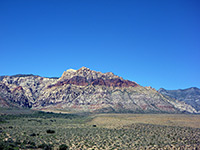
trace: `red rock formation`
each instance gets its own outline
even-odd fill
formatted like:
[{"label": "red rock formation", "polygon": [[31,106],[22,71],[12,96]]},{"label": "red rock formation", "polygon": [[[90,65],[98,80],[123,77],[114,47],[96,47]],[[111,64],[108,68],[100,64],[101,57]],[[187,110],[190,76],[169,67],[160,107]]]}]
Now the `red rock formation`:
[{"label": "red rock formation", "polygon": [[175,108],[171,105],[158,105],[160,104],[156,105],[156,107],[162,110],[166,111],[173,110]]},{"label": "red rock formation", "polygon": [[75,76],[70,79],[64,80],[65,81],[60,81],[53,85],[49,85],[48,88],[54,87],[57,86],[62,86],[66,84],[71,84],[81,86],[86,86],[90,84],[94,86],[98,86],[97,85],[101,86],[114,87],[134,87],[138,85],[134,82],[127,80],[123,80],[119,78],[109,79],[104,79],[100,78],[91,80],[90,78],[91,81],[88,80],[84,77],[79,76]]},{"label": "red rock formation", "polygon": [[18,91],[22,91],[23,90],[22,86],[17,86],[19,87],[14,88],[12,92],[14,93],[14,92]]}]

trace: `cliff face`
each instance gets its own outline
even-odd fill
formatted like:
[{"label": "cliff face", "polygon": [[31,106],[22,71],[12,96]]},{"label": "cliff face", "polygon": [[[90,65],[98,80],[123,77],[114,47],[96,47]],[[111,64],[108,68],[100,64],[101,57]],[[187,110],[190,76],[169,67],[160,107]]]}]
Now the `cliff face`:
[{"label": "cliff face", "polygon": [[17,87],[12,90],[7,86],[3,83],[0,82],[0,106],[3,107],[29,107],[30,109],[31,105],[29,102],[28,98],[26,97],[22,87],[21,86]]},{"label": "cliff face", "polygon": [[186,89],[172,90],[167,90],[162,88],[158,90],[158,92],[171,98],[176,99],[180,101],[184,102],[189,105],[190,105],[198,111],[200,112],[200,89],[196,88],[197,87],[194,87]]},{"label": "cliff face", "polygon": [[151,87],[143,87],[133,81],[125,80],[121,77],[117,76],[110,72],[108,73],[104,73],[93,71],[85,67],[83,67],[78,70],[70,69],[64,72],[62,76],[58,79],[54,78],[46,78],[32,75],[28,76],[4,76],[1,83],[8,92],[1,92],[4,97],[11,95],[12,99],[8,100],[17,105],[24,107],[30,107],[34,109],[62,109],[70,111],[87,112],[156,112],[165,112],[174,113],[182,111],[186,111],[192,113],[196,111],[190,106],[184,103],[170,99],[169,97],[164,96]]}]

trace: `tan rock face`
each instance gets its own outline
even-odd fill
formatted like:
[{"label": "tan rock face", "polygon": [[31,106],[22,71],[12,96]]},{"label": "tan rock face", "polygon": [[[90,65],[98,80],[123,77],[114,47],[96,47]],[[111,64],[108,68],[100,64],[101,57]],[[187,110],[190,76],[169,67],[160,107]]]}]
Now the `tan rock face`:
[{"label": "tan rock face", "polygon": [[[19,76],[15,77],[11,76],[4,77],[2,81],[0,81],[0,100],[3,104],[6,100],[19,106],[27,107],[31,107],[35,109],[51,108],[54,109],[63,109],[71,111],[77,111],[84,112],[82,111],[97,112],[168,112],[172,113],[179,112],[179,107],[175,107],[180,103],[171,102],[170,98],[165,97],[154,89],[149,87],[143,87],[132,81],[126,80],[110,72],[108,73],[104,73],[93,71],[85,67],[83,67],[78,70],[70,69],[64,72],[60,79],[54,79],[46,78],[38,76]],[[186,105],[181,104],[181,108]],[[185,107],[186,111],[188,109]]]}]

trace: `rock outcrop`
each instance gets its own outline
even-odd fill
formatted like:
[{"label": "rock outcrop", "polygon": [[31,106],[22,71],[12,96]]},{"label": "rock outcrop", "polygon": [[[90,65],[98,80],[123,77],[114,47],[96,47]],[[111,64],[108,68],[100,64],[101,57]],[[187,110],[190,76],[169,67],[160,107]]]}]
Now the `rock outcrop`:
[{"label": "rock outcrop", "polygon": [[22,87],[20,86],[17,87],[12,90],[7,86],[3,83],[0,82],[0,106],[5,107],[26,107],[30,108],[31,106],[31,104],[28,99],[25,95],[25,94]]}]

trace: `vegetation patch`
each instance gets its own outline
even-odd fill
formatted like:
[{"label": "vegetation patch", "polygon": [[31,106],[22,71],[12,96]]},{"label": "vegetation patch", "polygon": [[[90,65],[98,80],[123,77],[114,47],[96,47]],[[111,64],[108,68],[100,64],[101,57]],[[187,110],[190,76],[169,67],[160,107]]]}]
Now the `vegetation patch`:
[{"label": "vegetation patch", "polygon": [[[118,114],[109,115],[107,122],[106,119],[105,114],[96,116],[87,116],[79,115],[43,113],[33,115],[1,116],[6,122],[0,123],[0,149],[4,150],[7,149],[44,149],[49,150],[53,149],[62,150],[73,150],[82,149],[82,150],[114,149],[121,150],[128,149],[126,150],[137,149],[200,149],[200,128],[185,127],[177,126],[172,126],[160,124],[153,124],[149,122],[131,122],[132,118],[138,119],[139,115],[130,114],[125,117]],[[161,121],[160,118],[157,114],[157,122]],[[103,116],[104,122],[98,118]],[[114,123],[114,125],[111,128],[110,123]],[[120,116],[125,119],[119,120]],[[128,122],[124,120],[130,120]],[[145,116],[143,116],[144,120]]]},{"label": "vegetation patch", "polygon": [[46,130],[46,132],[50,134],[56,133],[55,132],[55,131],[50,129]]}]

